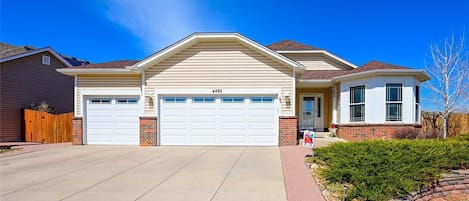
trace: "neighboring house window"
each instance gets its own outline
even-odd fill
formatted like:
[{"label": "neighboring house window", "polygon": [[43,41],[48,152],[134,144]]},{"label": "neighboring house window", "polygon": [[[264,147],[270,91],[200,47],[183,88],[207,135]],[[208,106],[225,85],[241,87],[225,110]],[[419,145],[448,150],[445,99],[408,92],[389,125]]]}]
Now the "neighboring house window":
[{"label": "neighboring house window", "polygon": [[402,119],[402,84],[398,83],[388,83],[390,84],[386,84],[386,121],[401,121]]},{"label": "neighboring house window", "polygon": [[420,122],[420,88],[419,86],[415,86],[415,122]]},{"label": "neighboring house window", "polygon": [[50,57],[48,56],[43,55],[42,58],[42,64],[46,65],[50,65]]},{"label": "neighboring house window", "polygon": [[362,86],[358,86],[350,87],[350,121],[353,122],[357,122],[364,121],[365,119],[365,85],[360,85]]}]

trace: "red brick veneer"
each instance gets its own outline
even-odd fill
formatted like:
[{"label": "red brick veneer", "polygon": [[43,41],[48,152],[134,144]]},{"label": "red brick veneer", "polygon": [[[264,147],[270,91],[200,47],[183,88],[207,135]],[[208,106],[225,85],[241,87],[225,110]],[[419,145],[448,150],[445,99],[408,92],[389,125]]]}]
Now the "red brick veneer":
[{"label": "red brick veneer", "polygon": [[285,117],[287,116],[282,116],[280,117],[279,118],[279,146],[292,146],[297,145],[297,117],[291,116]]},{"label": "red brick veneer", "polygon": [[140,146],[156,146],[157,144],[157,117],[140,117]]},{"label": "red brick veneer", "polygon": [[82,145],[83,143],[83,121],[82,117],[74,117],[72,121],[72,144],[75,145]]},{"label": "red brick veneer", "polygon": [[402,129],[421,129],[421,124],[339,124],[337,131],[337,136],[344,139],[348,141],[355,141],[384,138],[387,139],[393,138],[396,132]]}]

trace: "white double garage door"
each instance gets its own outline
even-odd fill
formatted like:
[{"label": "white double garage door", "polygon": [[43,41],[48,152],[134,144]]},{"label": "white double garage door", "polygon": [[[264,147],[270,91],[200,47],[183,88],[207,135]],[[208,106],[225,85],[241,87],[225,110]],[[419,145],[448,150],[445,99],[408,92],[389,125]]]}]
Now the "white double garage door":
[{"label": "white double garage door", "polygon": [[[216,96],[210,95],[173,95],[169,96],[159,96],[158,109],[159,145],[222,145],[245,146],[278,146],[278,112],[279,104],[277,96],[259,95],[231,95],[227,96],[221,95]],[[139,97],[90,97],[87,102],[86,124],[88,144],[122,144],[135,145],[139,144],[139,119],[142,109]]]}]

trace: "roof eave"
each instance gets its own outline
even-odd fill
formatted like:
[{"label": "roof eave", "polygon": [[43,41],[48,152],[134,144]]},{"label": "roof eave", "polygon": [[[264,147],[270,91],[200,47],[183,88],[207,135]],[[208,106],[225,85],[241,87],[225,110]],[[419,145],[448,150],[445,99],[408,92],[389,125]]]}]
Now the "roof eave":
[{"label": "roof eave", "polygon": [[61,62],[68,67],[72,67],[72,65],[68,62],[61,56],[55,51],[52,48],[48,47],[44,47],[46,48],[42,48],[29,51],[14,55],[2,58],[0,58],[0,63],[4,62],[29,56],[47,51],[55,57]]},{"label": "roof eave", "polygon": [[357,68],[358,66],[338,56],[331,53],[326,50],[277,50],[276,52],[281,54],[284,53],[320,53],[332,58],[340,62],[353,68]]},{"label": "roof eave", "polygon": [[333,86],[334,83],[333,83],[331,79],[300,79],[297,85],[301,87],[306,87],[310,86],[319,87],[326,87]]},{"label": "roof eave", "polygon": [[82,74],[108,74],[139,74],[142,72],[140,71],[132,70],[123,68],[115,69],[116,68],[111,69],[107,68],[100,68],[86,69],[82,68],[78,69],[70,68],[59,68],[61,69],[56,69],[56,71],[66,75],[72,76]]},{"label": "roof eave", "polygon": [[375,69],[377,70],[372,70],[356,73],[339,76],[333,78],[332,81],[335,82],[351,79],[354,79],[364,77],[380,75],[408,75],[412,76],[416,78],[421,82],[423,82],[431,79],[431,77],[424,71],[426,70],[418,69]]}]

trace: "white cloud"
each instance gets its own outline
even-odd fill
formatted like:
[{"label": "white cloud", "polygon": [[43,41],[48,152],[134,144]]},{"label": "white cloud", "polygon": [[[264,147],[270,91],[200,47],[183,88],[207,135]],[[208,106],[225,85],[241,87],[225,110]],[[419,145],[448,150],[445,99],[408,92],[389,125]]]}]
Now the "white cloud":
[{"label": "white cloud", "polygon": [[112,21],[128,30],[139,38],[144,46],[145,50],[149,53],[156,51],[194,32],[203,31],[219,31],[220,27],[202,11],[194,1],[172,0],[110,0],[106,2],[107,9],[106,16]]}]

